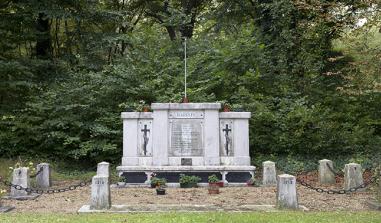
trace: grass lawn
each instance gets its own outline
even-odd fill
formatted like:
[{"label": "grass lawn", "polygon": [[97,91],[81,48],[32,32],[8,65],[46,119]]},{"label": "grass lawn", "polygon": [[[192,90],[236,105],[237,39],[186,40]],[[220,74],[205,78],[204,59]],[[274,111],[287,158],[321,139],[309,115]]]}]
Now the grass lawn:
[{"label": "grass lawn", "polygon": [[299,222],[321,222],[330,223],[341,222],[345,223],[358,222],[363,222],[367,223],[376,222],[381,222],[381,212],[356,212],[352,213],[348,212],[312,212],[308,213],[298,212],[288,212],[266,213],[262,212],[244,213],[161,213],[157,214],[153,213],[145,214],[84,214],[79,215],[77,214],[20,214],[16,213],[0,214],[0,223],[51,223],[58,222],[62,223],[67,222],[73,223],[82,222],[88,222],[93,223],[97,222],[118,223],[132,222],[137,223],[142,222],[171,222],[175,223],[182,222],[262,222],[260,223],[269,222],[288,222],[292,223]]}]

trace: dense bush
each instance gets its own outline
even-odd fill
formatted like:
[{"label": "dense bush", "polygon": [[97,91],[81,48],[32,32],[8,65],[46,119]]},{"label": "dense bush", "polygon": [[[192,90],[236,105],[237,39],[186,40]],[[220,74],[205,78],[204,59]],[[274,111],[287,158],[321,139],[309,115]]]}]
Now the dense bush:
[{"label": "dense bush", "polygon": [[[188,96],[192,102],[210,102],[221,101],[230,103],[234,110],[244,110],[252,112],[250,124],[250,138],[251,154],[258,162],[264,157],[286,156],[294,166],[300,166],[300,162],[291,157],[333,157],[342,156],[365,157],[369,154],[381,153],[381,95],[379,73],[380,62],[378,44],[365,44],[381,38],[377,35],[370,37],[352,32],[356,13],[366,13],[367,5],[341,1],[326,5],[319,1],[307,4],[289,0],[273,1],[232,1],[221,1],[191,5],[181,5],[177,0],[169,1],[167,8],[158,7],[162,1],[154,1],[151,6],[140,0],[116,3],[78,2],[78,4],[55,2],[42,12],[39,7],[22,1],[0,5],[0,10],[13,12],[12,16],[1,19],[1,27],[9,34],[0,43],[1,51],[0,56],[1,99],[0,118],[0,156],[36,156],[59,159],[72,159],[90,162],[104,160],[119,162],[121,155],[122,129],[120,113],[127,110],[137,110],[140,100],[148,104],[155,102],[179,102],[183,94],[183,41],[178,35],[187,35],[188,39]],[[347,10],[356,10],[353,14],[347,13],[342,19],[327,15],[343,5],[350,5]],[[36,39],[32,15],[39,15],[36,22],[42,26],[47,19],[50,25],[39,31]],[[362,27],[363,32],[372,33],[370,27],[379,24],[372,13],[363,15],[369,17],[369,27]],[[34,51],[37,45],[52,52],[41,55]],[[195,13],[191,14],[181,8],[191,6]],[[22,30],[14,29],[14,23],[23,26]],[[26,24],[23,17],[18,15],[30,15]],[[47,36],[51,38],[49,42],[44,41]],[[351,38],[343,36],[345,31]]]}]

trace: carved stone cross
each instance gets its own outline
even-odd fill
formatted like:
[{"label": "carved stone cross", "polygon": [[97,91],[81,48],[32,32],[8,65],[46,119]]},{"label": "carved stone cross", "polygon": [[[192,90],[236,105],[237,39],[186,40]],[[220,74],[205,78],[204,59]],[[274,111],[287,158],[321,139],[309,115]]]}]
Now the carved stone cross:
[{"label": "carved stone cross", "polygon": [[147,133],[150,132],[150,129],[147,129],[147,125],[145,123],[144,128],[145,129],[140,130],[144,133],[143,138],[144,139],[143,150],[145,156],[148,154],[146,154],[147,152],[147,147],[149,139]]},{"label": "carved stone cross", "polygon": [[225,132],[225,147],[226,155],[229,155],[229,143],[230,141],[229,136],[229,132],[233,131],[231,130],[233,129],[229,129],[229,127],[227,123],[226,126],[223,130],[222,128],[223,132]]}]

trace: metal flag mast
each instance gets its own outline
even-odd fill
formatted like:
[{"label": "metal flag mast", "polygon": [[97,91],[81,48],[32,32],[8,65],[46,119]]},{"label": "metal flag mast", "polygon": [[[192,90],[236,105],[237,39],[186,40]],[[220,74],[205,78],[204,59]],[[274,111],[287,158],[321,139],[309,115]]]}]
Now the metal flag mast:
[{"label": "metal flag mast", "polygon": [[188,38],[184,37],[184,98],[183,102],[187,103],[186,102],[188,101],[187,96],[187,39]]}]

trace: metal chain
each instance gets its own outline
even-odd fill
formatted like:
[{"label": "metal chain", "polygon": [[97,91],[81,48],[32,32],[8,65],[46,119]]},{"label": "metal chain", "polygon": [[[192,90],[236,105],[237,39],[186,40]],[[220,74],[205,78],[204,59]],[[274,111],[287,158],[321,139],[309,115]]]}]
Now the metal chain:
[{"label": "metal chain", "polygon": [[330,163],[326,163],[327,166],[330,171],[334,174],[338,176],[343,176],[344,174],[341,170],[340,174],[337,170],[336,172],[331,165],[328,164]]},{"label": "metal chain", "polygon": [[43,168],[41,165],[40,169],[34,174],[29,176],[31,177],[29,178],[34,178],[40,174],[42,171],[43,173]]},{"label": "metal chain", "polygon": [[17,190],[22,190],[27,192],[30,193],[44,194],[45,193],[47,194],[60,193],[75,190],[78,188],[79,188],[91,185],[92,180],[84,181],[78,184],[67,186],[69,187],[55,189],[51,189],[45,190],[41,189],[27,188],[23,187],[20,185],[16,185],[9,182],[0,177],[0,182],[7,186],[12,187]]},{"label": "metal chain", "polygon": [[[299,173],[300,174],[296,174],[296,181],[302,185],[303,186],[316,191],[317,192],[321,193],[334,194],[346,194],[358,191],[359,189],[363,189],[367,187],[377,181],[378,177],[380,177],[381,175],[381,173],[378,175],[372,177],[369,181],[362,184],[358,186],[345,190],[346,189],[340,190],[335,190],[322,188],[316,187],[297,177],[301,175],[301,173]],[[302,173],[306,173],[307,172],[302,172]]]}]

